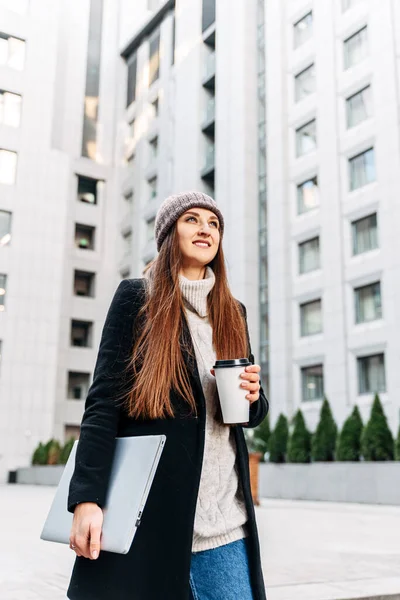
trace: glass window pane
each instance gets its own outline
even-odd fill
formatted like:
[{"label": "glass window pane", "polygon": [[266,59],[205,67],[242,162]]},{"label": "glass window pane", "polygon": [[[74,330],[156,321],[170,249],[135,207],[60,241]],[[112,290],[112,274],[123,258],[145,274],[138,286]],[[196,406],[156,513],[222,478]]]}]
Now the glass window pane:
[{"label": "glass window pane", "polygon": [[315,76],[315,68],[314,63],[300,73],[295,76],[295,101],[298,102],[304,98],[315,92],[316,81]]},{"label": "glass window pane", "polygon": [[358,359],[359,394],[373,393],[373,394],[387,391],[386,390],[384,355],[384,354],[380,354],[357,358]]},{"label": "glass window pane", "polygon": [[127,107],[136,99],[136,88],[137,66],[137,56],[135,52],[128,60],[127,67],[128,71],[127,75],[128,79],[127,84]]},{"label": "glass window pane", "polygon": [[300,214],[311,210],[319,205],[319,194],[318,181],[317,176],[305,181],[297,186],[298,213]]},{"label": "glass window pane", "polygon": [[296,130],[296,153],[297,157],[304,155],[316,149],[316,121],[315,119]]},{"label": "glass window pane", "polygon": [[301,327],[301,336],[314,335],[318,333],[322,332],[322,304],[320,299],[300,305]]},{"label": "glass window pane", "polygon": [[160,55],[160,32],[158,31],[153,37],[150,41],[149,56],[149,86],[156,81],[159,77]]},{"label": "glass window pane", "polygon": [[344,41],[344,62],[345,70],[355,65],[364,59],[368,55],[368,50],[367,27],[364,27],[356,33],[349,38]]},{"label": "glass window pane", "polygon": [[3,274],[0,274],[0,311],[4,311],[5,299],[6,295],[6,291],[7,275]]},{"label": "glass window pane", "polygon": [[6,245],[10,242],[11,238],[11,212],[0,210],[0,247]]},{"label": "glass window pane", "polygon": [[364,152],[354,157],[349,160],[350,170],[350,190],[354,190],[375,181],[375,169],[374,148],[370,148]]},{"label": "glass window pane", "polygon": [[203,32],[215,22],[216,14],[216,0],[203,0],[202,7],[202,30]]},{"label": "glass window pane", "polygon": [[9,67],[18,70],[22,70],[24,66],[25,58],[25,43],[23,40],[11,37],[8,37],[8,58],[7,63]]},{"label": "glass window pane", "polygon": [[322,400],[324,395],[323,382],[323,365],[314,365],[316,366],[305,367],[301,369],[302,377],[302,401]]},{"label": "glass window pane", "polygon": [[371,92],[370,86],[366,87],[347,99],[346,103],[347,121],[347,127],[349,128],[354,126],[370,117],[372,113]]},{"label": "glass window pane", "polygon": [[15,182],[17,162],[17,153],[10,151],[0,149],[0,184],[13,185]]},{"label": "glass window pane", "polygon": [[312,36],[313,30],[313,17],[312,12],[310,12],[294,24],[294,47],[296,48],[302,44],[306,41]]},{"label": "glass window pane", "polygon": [[315,238],[299,244],[299,270],[300,274],[306,273],[314,270],[320,268],[320,252],[319,237]]},{"label": "glass window pane", "polygon": [[355,295],[356,323],[366,322],[382,318],[381,289],[380,282],[375,283],[360,287],[355,289]]},{"label": "glass window pane", "polygon": [[18,127],[20,123],[21,105],[21,96],[13,93],[0,90],[0,124],[2,124],[13,127]]},{"label": "glass window pane", "polygon": [[353,242],[353,253],[354,255],[374,249],[378,247],[377,222],[377,214],[375,213],[356,221],[352,224]]}]

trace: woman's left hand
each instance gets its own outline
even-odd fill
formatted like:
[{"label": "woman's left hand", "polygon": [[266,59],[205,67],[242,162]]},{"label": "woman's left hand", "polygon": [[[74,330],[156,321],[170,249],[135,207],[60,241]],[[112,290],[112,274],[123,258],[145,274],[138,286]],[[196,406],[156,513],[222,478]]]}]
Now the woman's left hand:
[{"label": "woman's left hand", "polygon": [[[251,404],[259,399],[259,390],[261,386],[260,381],[260,377],[258,374],[261,370],[260,365],[254,364],[246,367],[244,372],[240,375],[243,380],[241,387],[250,391],[246,396],[250,403]],[[211,373],[215,375],[214,369],[211,369]]]}]

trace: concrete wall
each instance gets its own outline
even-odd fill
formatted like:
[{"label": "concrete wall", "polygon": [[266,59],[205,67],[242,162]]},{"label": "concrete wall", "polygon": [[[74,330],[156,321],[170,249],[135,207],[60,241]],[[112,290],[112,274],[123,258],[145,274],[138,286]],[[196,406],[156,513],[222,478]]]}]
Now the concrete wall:
[{"label": "concrete wall", "polygon": [[397,483],[400,477],[400,462],[383,462],[379,463],[322,463],[277,465],[269,463],[260,464],[259,484],[260,488],[259,497],[304,500],[317,500],[333,502],[346,502],[379,504],[400,505],[400,488]]}]

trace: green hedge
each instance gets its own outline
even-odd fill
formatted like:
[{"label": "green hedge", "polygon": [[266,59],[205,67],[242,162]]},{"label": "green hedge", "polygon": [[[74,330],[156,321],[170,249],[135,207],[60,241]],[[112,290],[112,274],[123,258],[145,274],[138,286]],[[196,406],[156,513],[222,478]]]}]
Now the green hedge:
[{"label": "green hedge", "polygon": [[287,458],[287,462],[294,463],[309,463],[311,459],[311,435],[307,428],[302,412],[299,409],[294,418],[293,423],[294,427],[292,433],[289,438]]},{"label": "green hedge", "polygon": [[288,422],[286,417],[282,413],[278,419],[275,427],[270,436],[269,441],[269,458],[270,462],[278,463],[282,463],[286,462],[287,449],[289,432],[288,429]]},{"label": "green hedge", "polygon": [[387,419],[384,413],[378,394],[376,394],[374,400],[371,410],[370,418],[363,432],[361,442],[361,449],[363,457],[367,461],[385,461],[394,459],[394,440],[387,423]]},{"label": "green hedge", "polygon": [[33,453],[31,461],[32,465],[51,465],[66,464],[74,443],[74,438],[70,438],[62,447],[58,440],[54,439],[49,440],[46,444],[40,443],[39,444]]},{"label": "green hedge", "polygon": [[359,461],[361,453],[361,437],[363,429],[363,425],[360,413],[358,407],[355,406],[351,415],[346,420],[338,439],[336,456],[336,460],[341,461]]},{"label": "green hedge", "polygon": [[311,456],[313,461],[318,462],[330,462],[335,460],[335,450],[337,434],[337,427],[332,415],[329,403],[325,396],[320,413],[320,419],[315,432],[312,437],[311,450]]}]

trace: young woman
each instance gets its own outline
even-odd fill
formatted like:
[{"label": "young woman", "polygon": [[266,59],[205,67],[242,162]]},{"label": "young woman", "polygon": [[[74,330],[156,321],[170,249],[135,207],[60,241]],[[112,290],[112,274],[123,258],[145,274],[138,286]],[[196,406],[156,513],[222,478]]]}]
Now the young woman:
[{"label": "young woman", "polygon": [[[224,228],[223,216],[213,199],[203,193],[191,192],[169,197],[161,205],[156,216],[155,235],[159,254],[143,278],[121,281],[110,306],[103,331],[92,384],[87,396],[74,472],[70,487],[68,508],[74,515],[69,545],[77,555],[68,592],[70,600],[266,600],[259,544],[249,479],[248,456],[242,426],[256,427],[268,412],[268,403],[259,381],[259,370],[251,351],[244,305],[235,299],[229,290],[221,241]],[[166,434],[166,443],[143,514],[129,553],[125,555],[99,551],[103,513],[116,436],[148,435]],[[223,425],[213,367],[215,359],[249,357],[251,364],[241,376],[250,406],[250,418],[247,424]]]}]

